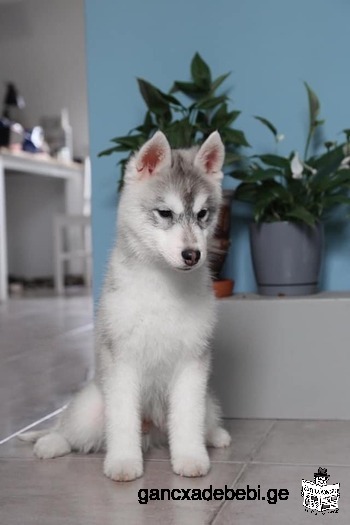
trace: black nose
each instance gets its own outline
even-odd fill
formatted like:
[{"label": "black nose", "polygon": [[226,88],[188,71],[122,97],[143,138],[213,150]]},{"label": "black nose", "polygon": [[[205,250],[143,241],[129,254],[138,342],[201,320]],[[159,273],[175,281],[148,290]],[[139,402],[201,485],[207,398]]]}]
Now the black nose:
[{"label": "black nose", "polygon": [[198,263],[198,262],[200,258],[200,251],[196,250],[187,249],[187,250],[182,251],[182,256],[184,260],[186,265],[191,266],[193,266]]}]

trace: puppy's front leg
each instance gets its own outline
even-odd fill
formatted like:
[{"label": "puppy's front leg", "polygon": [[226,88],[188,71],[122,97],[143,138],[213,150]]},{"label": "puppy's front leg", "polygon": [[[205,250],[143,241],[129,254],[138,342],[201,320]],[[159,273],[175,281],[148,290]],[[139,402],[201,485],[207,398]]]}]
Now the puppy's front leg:
[{"label": "puppy's front leg", "polygon": [[117,481],[131,481],[143,475],[143,466],[141,444],[140,397],[139,380],[136,369],[128,363],[122,362],[117,362],[106,379],[104,391],[105,395],[106,444],[107,451],[104,463],[104,472],[107,477]]},{"label": "puppy's front leg", "polygon": [[208,375],[208,364],[198,359],[185,363],[175,377],[170,389],[169,437],[172,467],[175,473],[184,476],[193,477],[206,475],[210,467],[209,457],[205,445],[205,417],[206,395]]}]

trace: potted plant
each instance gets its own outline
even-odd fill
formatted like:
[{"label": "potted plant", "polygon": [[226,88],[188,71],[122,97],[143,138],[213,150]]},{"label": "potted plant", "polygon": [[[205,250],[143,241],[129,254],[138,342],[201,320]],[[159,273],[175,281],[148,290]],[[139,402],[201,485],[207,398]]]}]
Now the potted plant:
[{"label": "potted plant", "polygon": [[[142,123],[125,135],[111,139],[113,146],[100,153],[100,156],[121,152],[126,155],[118,162],[121,166],[121,175],[119,189],[122,189],[125,166],[132,153],[136,151],[159,129],[165,133],[172,148],[187,148],[203,142],[213,131],[218,130],[226,149],[225,166],[225,174],[232,175],[237,164],[241,159],[239,152],[240,147],[249,145],[243,132],[231,126],[240,115],[240,111],[228,109],[229,98],[226,92],[217,92],[229,75],[229,72],[213,79],[210,68],[197,52],[191,62],[191,81],[175,81],[169,91],[165,93],[146,80],[137,78],[138,86],[147,107]],[[223,203],[213,247],[210,254],[210,263],[214,278],[218,280],[230,243],[230,234],[229,230],[231,201],[233,195],[233,191],[224,191]]]},{"label": "potted plant", "polygon": [[[338,145],[334,142],[324,142],[324,151],[318,154],[309,154],[310,145],[323,122],[319,118],[320,103],[314,91],[305,83],[309,106],[309,126],[303,160],[295,150],[288,156],[269,154],[252,155],[244,169],[235,173],[234,177],[241,181],[235,192],[235,198],[252,204],[254,221],[250,228],[250,239],[253,264],[259,293],[263,295],[302,295],[315,293],[317,289],[323,248],[323,220],[327,212],[336,205],[350,205],[348,193],[350,182],[349,156],[350,152],[350,130],[344,130],[347,139],[344,144]],[[255,117],[271,131],[277,143],[281,137],[271,122],[261,117]]]}]

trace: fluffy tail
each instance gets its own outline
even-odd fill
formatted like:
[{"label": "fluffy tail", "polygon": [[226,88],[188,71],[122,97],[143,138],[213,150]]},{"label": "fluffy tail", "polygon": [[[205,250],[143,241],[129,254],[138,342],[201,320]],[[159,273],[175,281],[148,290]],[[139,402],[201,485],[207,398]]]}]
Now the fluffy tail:
[{"label": "fluffy tail", "polygon": [[49,429],[45,429],[47,430],[30,431],[22,433],[17,436],[18,439],[25,442],[34,443],[40,438],[46,435],[52,431]]},{"label": "fluffy tail", "polygon": [[24,432],[18,436],[22,441],[34,443],[34,454],[40,458],[52,458],[68,454],[71,450],[75,450],[87,453],[91,451],[100,449],[104,440],[104,420],[103,401],[102,394],[95,383],[91,382],[84,387],[80,392],[76,394],[69,404],[65,411],[61,413],[56,425],[52,428],[44,430]]}]

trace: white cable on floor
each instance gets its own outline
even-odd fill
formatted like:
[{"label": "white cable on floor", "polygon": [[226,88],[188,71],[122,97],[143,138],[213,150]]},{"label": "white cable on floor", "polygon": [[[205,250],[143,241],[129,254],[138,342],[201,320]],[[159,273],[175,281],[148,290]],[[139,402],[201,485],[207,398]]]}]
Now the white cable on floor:
[{"label": "white cable on floor", "polygon": [[68,405],[64,405],[64,406],[47,415],[40,419],[19,430],[7,437],[0,441],[0,445],[3,444],[11,439],[28,430],[45,421],[57,415],[63,411],[67,406]]}]

